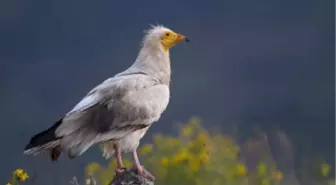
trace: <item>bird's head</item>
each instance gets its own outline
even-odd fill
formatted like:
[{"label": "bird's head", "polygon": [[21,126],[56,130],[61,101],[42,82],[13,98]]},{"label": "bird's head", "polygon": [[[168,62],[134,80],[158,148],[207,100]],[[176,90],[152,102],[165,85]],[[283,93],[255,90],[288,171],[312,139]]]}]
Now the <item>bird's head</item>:
[{"label": "bird's head", "polygon": [[144,38],[143,44],[146,45],[154,46],[158,46],[162,47],[165,51],[167,51],[172,47],[177,44],[183,41],[189,42],[189,39],[185,36],[179,33],[177,33],[166,27],[160,25],[158,26],[151,26],[151,28],[145,32],[147,33],[146,34]]}]

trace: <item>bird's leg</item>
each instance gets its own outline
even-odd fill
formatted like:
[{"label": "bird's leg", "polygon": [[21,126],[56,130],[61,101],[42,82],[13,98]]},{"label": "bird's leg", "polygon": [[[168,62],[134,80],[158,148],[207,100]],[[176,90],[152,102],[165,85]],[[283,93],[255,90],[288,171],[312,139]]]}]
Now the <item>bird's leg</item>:
[{"label": "bird's leg", "polygon": [[119,174],[123,173],[124,172],[126,168],[125,168],[123,163],[121,151],[120,146],[119,146],[115,144],[114,146],[115,154],[117,161],[117,166],[116,173]]},{"label": "bird's leg", "polygon": [[155,179],[155,177],[144,168],[140,163],[138,155],[136,150],[135,149],[132,153],[133,161],[133,169],[138,172],[138,173],[142,175],[150,180],[154,181]]}]

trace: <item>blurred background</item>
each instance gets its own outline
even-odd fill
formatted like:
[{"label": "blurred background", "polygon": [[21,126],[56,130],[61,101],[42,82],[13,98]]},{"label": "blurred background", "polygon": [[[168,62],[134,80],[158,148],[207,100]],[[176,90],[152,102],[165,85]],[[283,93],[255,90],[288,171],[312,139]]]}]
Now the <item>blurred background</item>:
[{"label": "blurred background", "polygon": [[153,126],[145,137],[143,142],[152,141],[152,134],[161,132],[167,135],[177,134],[176,123],[186,123],[192,115],[202,118],[202,125],[208,130],[219,128],[223,134],[239,126],[238,138],[249,138],[261,132],[267,135],[270,143],[274,143],[273,157],[281,161],[283,156],[278,146],[279,134],[289,142],[293,148],[293,159],[290,166],[286,165],[282,171],[292,173],[291,182],[299,183],[297,174],[304,159],[322,159],[331,164],[335,163],[335,75],[335,35],[334,0],[207,0],[134,1],[42,0],[30,1],[4,0],[0,3],[0,102],[1,158],[0,181],[5,183],[14,169],[20,167],[30,172],[39,174],[38,184],[61,184],[70,180],[72,176],[83,177],[84,167],[91,161],[106,162],[96,147],[91,149],[81,157],[70,161],[64,155],[58,163],[51,163],[43,154],[35,157],[22,155],[23,149],[32,135],[48,127],[56,120],[69,110],[93,87],[107,78],[125,69],[132,64],[138,53],[144,30],[149,28],[149,24],[161,24],[190,37],[191,42],[174,47],[171,51],[172,73],[171,101],[160,121]]}]

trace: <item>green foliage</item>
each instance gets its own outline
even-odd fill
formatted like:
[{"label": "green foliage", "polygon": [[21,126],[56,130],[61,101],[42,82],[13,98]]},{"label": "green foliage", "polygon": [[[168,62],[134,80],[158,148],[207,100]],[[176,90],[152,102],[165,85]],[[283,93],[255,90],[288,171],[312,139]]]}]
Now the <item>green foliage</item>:
[{"label": "green foliage", "polygon": [[[215,134],[211,134],[201,126],[199,118],[192,118],[188,123],[180,127],[178,136],[174,137],[161,134],[155,134],[153,138],[153,143],[144,145],[139,148],[139,152],[142,158],[142,162],[145,167],[155,175],[156,179],[156,184],[167,185],[175,184],[176,185],[182,184],[205,185],[205,184],[218,185],[228,184],[233,185],[273,185],[280,184],[285,175],[278,170],[275,164],[261,160],[254,169],[248,170],[247,167],[239,157],[240,147],[233,138],[227,135]],[[87,166],[86,173],[93,174],[102,185],[107,185],[114,175],[112,172],[116,166],[116,160],[112,159],[106,168],[96,163],[92,163]],[[321,166],[321,174],[326,177],[330,172],[332,166],[325,164]],[[124,161],[129,165],[131,161]]]},{"label": "green foliage", "polygon": [[[211,133],[202,127],[200,119],[194,117],[186,124],[182,125],[179,129],[179,133],[176,137],[160,134],[155,134],[152,143],[142,145],[139,149],[139,153],[142,159],[142,163],[156,178],[156,184],[165,185],[183,185],[187,184],[194,185],[204,185],[208,184],[215,185],[284,185],[283,179],[285,175],[278,169],[275,163],[270,160],[271,156],[267,152],[263,151],[264,143],[253,138],[246,141],[244,145],[239,145],[234,138],[228,135],[218,134]],[[302,169],[297,171],[298,176],[302,184],[311,185],[336,185],[335,180],[331,173],[333,167],[320,157],[316,158],[309,157],[303,160]],[[85,170],[86,175],[94,178],[98,183],[98,185],[108,185],[114,176],[114,172],[117,166],[116,159],[113,159],[105,166],[95,162],[88,164]],[[28,180],[29,176],[23,169],[15,169],[6,185],[17,185]],[[248,169],[240,154],[248,151],[259,151],[253,153],[254,157],[257,153],[257,164],[252,168]],[[124,159],[124,165],[127,167],[131,165],[131,161]]]}]

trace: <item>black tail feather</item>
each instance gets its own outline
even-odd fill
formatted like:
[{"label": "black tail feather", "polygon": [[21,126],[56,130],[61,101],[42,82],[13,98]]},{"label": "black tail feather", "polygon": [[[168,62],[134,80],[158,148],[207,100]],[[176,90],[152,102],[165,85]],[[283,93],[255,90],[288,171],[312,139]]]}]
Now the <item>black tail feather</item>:
[{"label": "black tail feather", "polygon": [[37,134],[31,138],[30,142],[26,146],[24,150],[26,150],[25,151],[36,147],[40,147],[45,150],[45,149],[50,150],[51,159],[54,161],[55,160],[59,157],[61,152],[59,147],[51,148],[47,148],[41,147],[51,142],[61,139],[60,137],[56,137],[55,132],[58,127],[62,122],[63,118],[59,120],[53,125],[49,128]]}]

